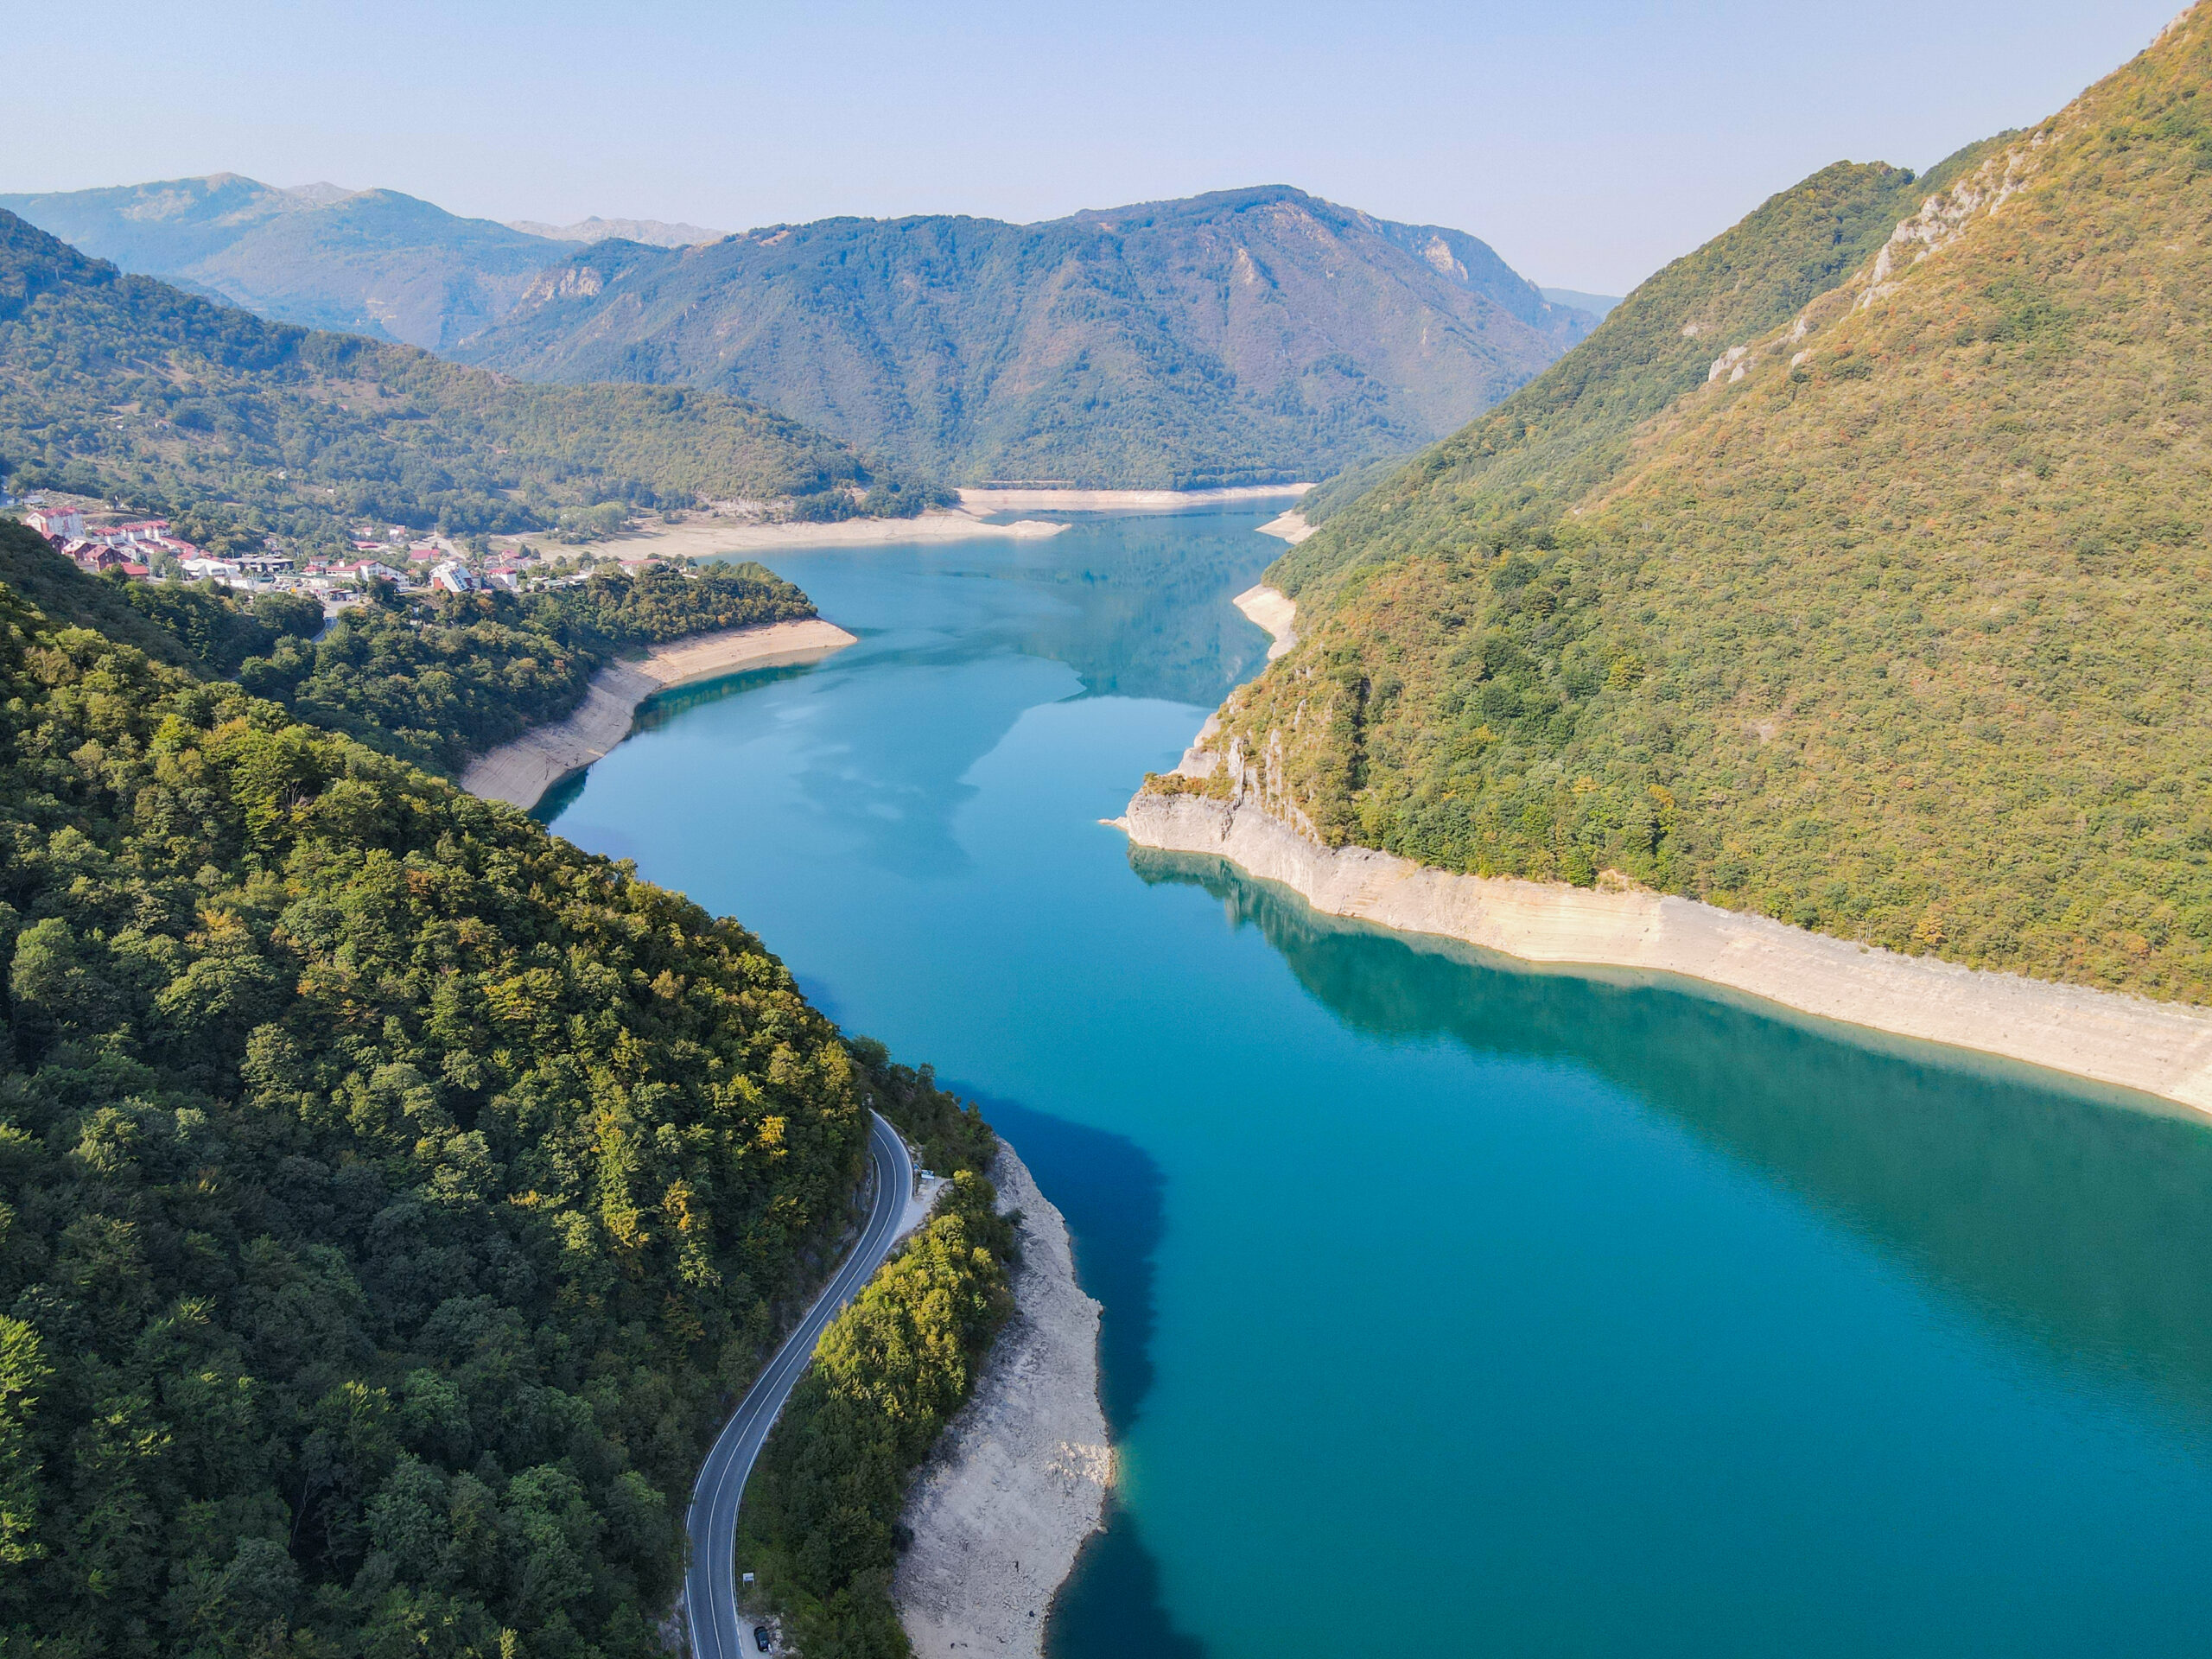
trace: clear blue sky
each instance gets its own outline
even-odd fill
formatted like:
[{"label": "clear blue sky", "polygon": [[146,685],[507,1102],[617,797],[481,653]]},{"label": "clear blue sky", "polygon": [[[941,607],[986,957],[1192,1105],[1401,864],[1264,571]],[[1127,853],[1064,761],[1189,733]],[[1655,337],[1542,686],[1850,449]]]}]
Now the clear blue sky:
[{"label": "clear blue sky", "polygon": [[1540,283],[1618,293],[1806,173],[1840,157],[1923,167],[1980,135],[2037,119],[2145,45],[2180,0],[1404,0],[1016,4],[991,0],[899,5],[841,0],[770,4],[387,0],[384,4],[92,2],[16,7],[8,41],[14,92],[0,190],[66,189],[233,169],[276,184],[387,185],[474,215],[566,221],[592,214],[684,219],[725,230],[840,213],[969,213],[1021,219],[1244,184],[1285,181],[1387,217],[1467,229]]}]

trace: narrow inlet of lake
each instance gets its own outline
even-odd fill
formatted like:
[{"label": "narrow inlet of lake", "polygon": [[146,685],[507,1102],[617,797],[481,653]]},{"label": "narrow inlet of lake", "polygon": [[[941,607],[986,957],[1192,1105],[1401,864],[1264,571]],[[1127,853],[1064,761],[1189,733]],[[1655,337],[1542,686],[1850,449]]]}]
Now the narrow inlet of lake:
[{"label": "narrow inlet of lake", "polygon": [[543,809],[559,832],[755,929],[830,1015],[978,1098],[1071,1221],[1084,1285],[1104,1303],[1105,1403],[1123,1459],[1116,1508],[1054,1617],[1057,1659],[1288,1655],[1916,1656],[2202,1653],[2212,1603],[2212,1129],[2042,1074],[1784,1019],[1671,982],[1547,971],[1331,919],[1215,861],[1135,852],[1106,827],[1146,770],[1168,767],[1217,699],[1262,665],[1267,639],[1228,604],[1280,550],[1250,514],[1083,519],[1056,538],[792,555],[767,560],[861,641],[828,662],[689,689],[648,708],[639,733]]}]

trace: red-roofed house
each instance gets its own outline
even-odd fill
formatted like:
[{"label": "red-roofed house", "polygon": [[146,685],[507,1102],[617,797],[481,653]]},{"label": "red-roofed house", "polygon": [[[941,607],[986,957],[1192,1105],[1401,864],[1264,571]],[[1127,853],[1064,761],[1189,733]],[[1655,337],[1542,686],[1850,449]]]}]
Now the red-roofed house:
[{"label": "red-roofed house", "polygon": [[73,540],[65,543],[61,550],[84,570],[94,573],[123,565],[127,562],[125,555],[106,543],[86,540]]}]

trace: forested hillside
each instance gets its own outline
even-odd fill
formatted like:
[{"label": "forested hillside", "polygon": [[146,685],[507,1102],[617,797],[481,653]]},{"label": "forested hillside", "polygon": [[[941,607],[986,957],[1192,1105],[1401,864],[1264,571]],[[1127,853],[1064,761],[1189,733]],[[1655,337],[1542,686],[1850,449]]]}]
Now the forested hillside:
[{"label": "forested hillside", "polygon": [[607,242],[547,272],[515,311],[457,355],[535,379],[632,381],[712,387],[760,401],[929,474],[984,480],[1188,487],[1318,476],[1433,439],[1525,382],[1587,330],[1586,315],[1552,305],[1477,238],[1438,227],[1392,225],[1287,188],[1271,187],[1081,214],[1033,226],[944,216],[773,226],[681,252]]},{"label": "forested hillside", "polygon": [[543,529],[568,512],[607,502],[690,505],[696,498],[794,498],[811,515],[918,512],[926,493],[909,480],[876,474],[848,446],[720,392],[607,385],[532,386],[447,363],[413,348],[279,325],[90,258],[10,214],[0,213],[0,460],[19,486],[45,483],[172,513],[199,505],[202,519],[282,534],[301,545],[346,546],[350,525],[363,520],[461,532]]},{"label": "forested hillside", "polygon": [[940,1434],[970,1395],[996,1336],[1013,1312],[1009,1270],[1017,1253],[1014,1221],[995,1212],[996,1193],[987,1178],[997,1141],[971,1106],[962,1112],[929,1075],[890,1065],[880,1046],[864,1039],[853,1045],[875,1103],[929,1134],[930,1167],[954,1178],[931,1219],[824,1332],[812,1368],[798,1384],[762,1451],[740,1514],[739,1557],[758,1573],[757,1592],[785,1613],[798,1650],[814,1659],[895,1659],[912,1651],[890,1594],[907,1488]]},{"label": "forested hillside", "polygon": [[195,585],[88,577],[22,525],[0,520],[0,580],[37,603],[51,620],[86,626],[207,677],[234,679],[302,719],[429,768],[457,774],[471,756],[572,713],[595,673],[625,651],[707,632],[813,617],[817,609],[803,592],[754,563],[725,563],[696,573],[667,567],[598,573],[575,584],[524,595],[493,592],[407,597],[385,591],[326,626],[319,601],[274,591],[248,598],[212,583]]},{"label": "forested hillside", "polygon": [[226,685],[202,683],[88,630],[60,630],[0,588],[0,948],[9,961],[0,1057],[0,1621],[10,1649],[62,1656],[449,1653],[645,1656],[678,1580],[684,1494],[718,1399],[748,1379],[779,1319],[848,1216],[865,1149],[863,1093],[899,1111],[753,937],[499,809]]},{"label": "forested hillside", "polygon": [[1324,839],[1377,846],[1449,868],[1592,881],[1604,871],[1832,932],[1994,968],[2203,1001],[2212,998],[2212,743],[2204,539],[2212,489],[2201,429],[2212,301],[2204,229],[2212,217],[2212,16],[2197,6],[2140,57],[2031,132],[2003,136],[1915,183],[1884,168],[1832,168],[1643,287],[1538,382],[1343,511],[1274,573],[1300,600],[1302,644],[1224,710],[1224,734],[1276,810],[1300,813]]},{"label": "forested hillside", "polygon": [[596,575],[581,586],[522,597],[482,591],[410,604],[394,600],[343,613],[320,640],[278,639],[269,652],[241,661],[235,675],[249,690],[277,701],[303,719],[434,769],[458,775],[469,758],[574,712],[594,674],[626,650],[709,632],[812,617],[817,609],[804,593],[756,563],[745,563],[692,575],[670,568]]},{"label": "forested hillside", "polygon": [[283,190],[230,173],[203,177],[66,193],[0,196],[0,207],[125,270],[162,277],[276,320],[441,350],[485,327],[512,308],[537,271],[570,252],[561,239],[493,222],[460,217],[394,190],[347,191],[328,184]]}]

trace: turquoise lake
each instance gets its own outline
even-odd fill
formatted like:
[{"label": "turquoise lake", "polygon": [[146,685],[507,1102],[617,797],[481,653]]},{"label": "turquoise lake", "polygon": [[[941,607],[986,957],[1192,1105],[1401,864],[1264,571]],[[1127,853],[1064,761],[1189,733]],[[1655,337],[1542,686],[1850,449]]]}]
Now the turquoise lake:
[{"label": "turquoise lake", "polygon": [[638,734],[542,809],[560,832],[756,929],[832,1016],[978,1098],[1071,1221],[1084,1285],[1104,1303],[1105,1402],[1123,1462],[1118,1503],[1053,1615],[1058,1658],[1342,1655],[1718,1656],[2200,1655],[2212,1649],[2212,1128],[2024,1069],[1801,1020],[1678,981],[1552,971],[1331,919],[1215,861],[1136,853],[1107,827],[1145,771],[1169,766],[1217,699],[1260,667],[1267,640],[1227,603],[1281,550],[1245,515],[1085,519],[1055,538],[784,556],[768,560],[861,641],[828,662],[680,690],[645,710]]}]

